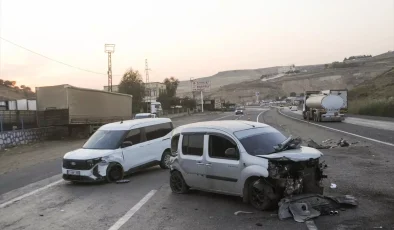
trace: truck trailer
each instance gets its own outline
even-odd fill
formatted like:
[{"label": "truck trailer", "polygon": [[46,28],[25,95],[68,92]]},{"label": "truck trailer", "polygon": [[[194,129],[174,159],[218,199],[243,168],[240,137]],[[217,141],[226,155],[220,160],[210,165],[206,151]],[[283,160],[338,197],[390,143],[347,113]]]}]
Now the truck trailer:
[{"label": "truck trailer", "polygon": [[65,84],[61,85],[41,87],[36,87],[37,103],[37,120],[39,127],[52,126],[68,126],[71,133],[74,128],[81,130],[90,135],[100,126],[107,123],[132,119],[132,96],[130,95],[84,88],[80,88]]},{"label": "truck trailer", "polygon": [[341,108],[340,112],[346,114],[348,111],[348,100],[347,96],[348,94],[348,90],[346,89],[332,89],[330,90],[325,90],[321,91],[321,93],[327,95],[331,94],[340,96],[343,100],[344,102],[342,107]]},{"label": "truck trailer", "polygon": [[342,106],[343,108],[344,100],[340,96],[332,94],[324,94],[319,91],[306,91],[304,95],[303,112],[303,118],[306,120],[312,120],[317,122],[324,121],[344,121],[344,115],[341,111]]}]

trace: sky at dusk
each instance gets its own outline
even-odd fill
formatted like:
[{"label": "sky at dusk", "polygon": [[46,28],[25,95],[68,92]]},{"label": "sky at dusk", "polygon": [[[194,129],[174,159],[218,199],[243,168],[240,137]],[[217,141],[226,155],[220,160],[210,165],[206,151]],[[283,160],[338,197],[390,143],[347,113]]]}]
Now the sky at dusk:
[{"label": "sky at dusk", "polygon": [[[165,77],[174,76],[181,80],[212,75],[220,71],[238,69],[251,69],[290,64],[300,65],[325,63],[342,60],[347,56],[367,54],[376,55],[394,49],[394,0],[369,1],[365,0],[233,0],[201,0],[197,1],[155,0],[33,0],[0,0],[0,37],[12,42],[0,40],[0,79],[17,80],[18,85],[25,84],[33,87],[68,83],[76,86],[101,89],[107,82],[107,57],[103,47],[106,42],[116,44],[113,60],[114,85],[118,83],[122,74],[130,67],[139,71],[144,75],[145,59],[149,60],[150,81],[162,81]],[[36,53],[67,64],[67,66],[45,58]],[[81,69],[97,72],[92,73]]]}]

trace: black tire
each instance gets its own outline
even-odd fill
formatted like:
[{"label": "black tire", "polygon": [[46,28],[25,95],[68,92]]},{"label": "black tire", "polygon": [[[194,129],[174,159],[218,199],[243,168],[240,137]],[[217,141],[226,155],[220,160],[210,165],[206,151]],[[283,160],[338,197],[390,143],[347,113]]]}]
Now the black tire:
[{"label": "black tire", "polygon": [[170,186],[173,193],[182,194],[186,193],[189,191],[189,187],[184,180],[183,176],[182,175],[179,171],[172,171],[170,177]]},{"label": "black tire", "polygon": [[123,179],[124,175],[123,168],[118,164],[110,164],[112,165],[108,166],[106,179],[107,179],[108,182],[115,182],[119,180]]},{"label": "black tire", "polygon": [[269,210],[273,208],[274,206],[274,201],[269,198],[264,194],[265,192],[266,191],[261,191],[254,187],[253,184],[258,180],[255,180],[250,183],[249,182],[248,189],[249,201],[252,206],[257,209],[261,211]]},{"label": "black tire", "polygon": [[170,162],[171,152],[167,150],[163,153],[160,163],[160,167],[163,169],[168,169],[170,165]]}]

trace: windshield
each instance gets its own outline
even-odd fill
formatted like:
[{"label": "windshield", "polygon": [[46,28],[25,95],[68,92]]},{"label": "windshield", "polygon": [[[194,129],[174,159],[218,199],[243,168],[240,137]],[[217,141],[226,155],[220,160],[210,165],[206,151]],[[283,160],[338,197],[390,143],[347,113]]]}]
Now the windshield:
[{"label": "windshield", "polygon": [[271,127],[265,127],[263,128],[258,128],[240,131],[233,133],[238,138],[245,149],[249,154],[254,156],[259,155],[266,155],[276,152],[274,147],[286,140],[286,137],[281,133],[275,129]]},{"label": "windshield", "polygon": [[128,131],[124,130],[98,130],[92,135],[84,145],[83,148],[86,149],[115,149],[119,146],[119,142],[120,142],[122,138]]}]

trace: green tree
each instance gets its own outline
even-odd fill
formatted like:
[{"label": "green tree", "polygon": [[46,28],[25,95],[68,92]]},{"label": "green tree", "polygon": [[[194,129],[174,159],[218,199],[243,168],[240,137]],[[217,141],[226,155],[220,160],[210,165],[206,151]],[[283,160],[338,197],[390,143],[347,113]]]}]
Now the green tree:
[{"label": "green tree", "polygon": [[140,74],[137,70],[135,71],[131,68],[125,73],[124,73],[122,78],[119,84],[119,91],[120,93],[129,94],[133,96],[132,102],[133,104],[132,105],[133,113],[137,113],[140,111],[145,93],[145,88]]},{"label": "green tree", "polygon": [[21,85],[20,88],[23,89],[27,87],[25,85]]},{"label": "green tree", "polygon": [[4,80],[0,79],[0,85],[3,85],[4,84]]},{"label": "green tree", "polygon": [[167,97],[175,97],[176,95],[177,88],[179,84],[179,80],[173,77],[169,77],[171,78],[166,78],[163,83],[166,85],[166,93]]},{"label": "green tree", "polygon": [[305,94],[304,93],[300,93],[300,95],[302,98]]},{"label": "green tree", "polygon": [[296,93],[295,92],[291,92],[290,95],[290,97],[295,97],[296,95]]}]

